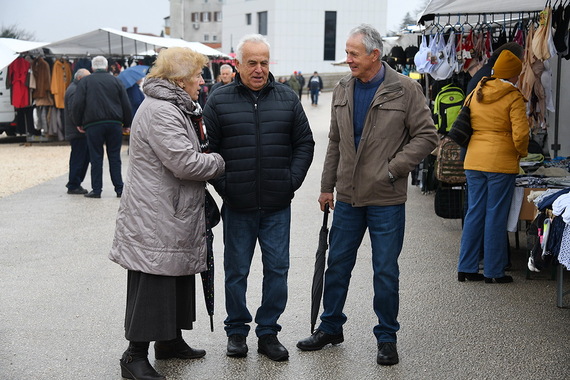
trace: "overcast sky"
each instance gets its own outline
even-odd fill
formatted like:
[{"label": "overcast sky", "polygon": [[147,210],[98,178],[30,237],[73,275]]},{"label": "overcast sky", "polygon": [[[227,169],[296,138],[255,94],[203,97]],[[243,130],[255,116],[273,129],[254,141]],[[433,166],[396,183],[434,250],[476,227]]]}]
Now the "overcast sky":
[{"label": "overcast sky", "polygon": [[[133,32],[133,27],[138,27],[139,32],[159,35],[164,25],[164,18],[169,16],[169,0],[99,0],[87,2],[73,0],[1,0],[0,13],[0,26],[7,27],[14,25],[19,29],[34,34],[36,41],[49,42],[54,42],[105,27],[121,30],[121,27],[126,26],[129,32]],[[408,11],[414,17],[414,12],[426,0],[388,0],[388,21],[387,26],[389,30],[397,30],[404,16]]]}]

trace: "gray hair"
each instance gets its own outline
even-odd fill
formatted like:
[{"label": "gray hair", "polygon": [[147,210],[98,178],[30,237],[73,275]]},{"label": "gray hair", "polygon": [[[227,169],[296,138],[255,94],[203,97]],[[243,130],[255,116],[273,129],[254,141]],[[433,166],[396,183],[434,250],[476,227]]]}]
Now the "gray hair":
[{"label": "gray hair", "polygon": [[232,73],[233,71],[233,69],[231,65],[227,64],[224,64],[220,66],[220,72],[221,72],[226,69],[231,71]]},{"label": "gray hair", "polygon": [[86,68],[82,68],[78,70],[77,71],[74,75],[74,79],[76,80],[79,80],[84,77],[91,74],[90,73],[89,70],[85,69]]},{"label": "gray hair", "polygon": [[349,33],[349,37],[359,34],[363,36],[362,40],[366,50],[367,54],[371,54],[374,49],[378,49],[381,57],[383,53],[383,42],[380,34],[372,25],[366,24],[362,24],[352,29]]},{"label": "gray hair", "polygon": [[239,42],[236,49],[237,53],[236,54],[236,58],[240,63],[242,62],[243,54],[243,48],[244,44],[248,42],[255,43],[264,43],[267,47],[269,50],[270,46],[270,45],[266,38],[262,35],[258,34],[248,34],[250,35],[245,35]]},{"label": "gray hair", "polygon": [[91,63],[92,65],[93,70],[102,70],[100,69],[106,70],[108,67],[108,62],[106,58],[102,56],[97,56],[93,58]]}]

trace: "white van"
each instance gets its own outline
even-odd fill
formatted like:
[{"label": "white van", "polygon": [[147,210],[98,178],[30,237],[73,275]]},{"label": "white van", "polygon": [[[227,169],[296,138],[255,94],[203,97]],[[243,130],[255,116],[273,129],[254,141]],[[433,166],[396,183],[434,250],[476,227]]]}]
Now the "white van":
[{"label": "white van", "polygon": [[5,67],[0,70],[0,134],[5,131],[8,136],[16,136],[16,113],[15,108],[11,105],[10,89],[7,89],[7,67]]}]

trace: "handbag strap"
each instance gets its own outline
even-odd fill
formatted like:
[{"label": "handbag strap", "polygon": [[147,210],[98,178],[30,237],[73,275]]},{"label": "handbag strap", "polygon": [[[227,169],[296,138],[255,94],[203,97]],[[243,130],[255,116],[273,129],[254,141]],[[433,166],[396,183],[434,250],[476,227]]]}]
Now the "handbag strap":
[{"label": "handbag strap", "polygon": [[463,107],[464,106],[465,106],[469,107],[471,100],[475,91],[474,89],[468,96],[468,97],[464,103]]}]

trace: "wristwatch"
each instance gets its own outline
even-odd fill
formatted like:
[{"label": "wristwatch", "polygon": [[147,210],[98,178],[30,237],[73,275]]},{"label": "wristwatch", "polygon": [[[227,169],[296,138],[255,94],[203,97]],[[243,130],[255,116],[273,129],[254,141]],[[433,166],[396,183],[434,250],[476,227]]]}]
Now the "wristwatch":
[{"label": "wristwatch", "polygon": [[393,174],[389,171],[388,170],[388,174],[390,181],[391,182],[393,183],[396,179]]}]

